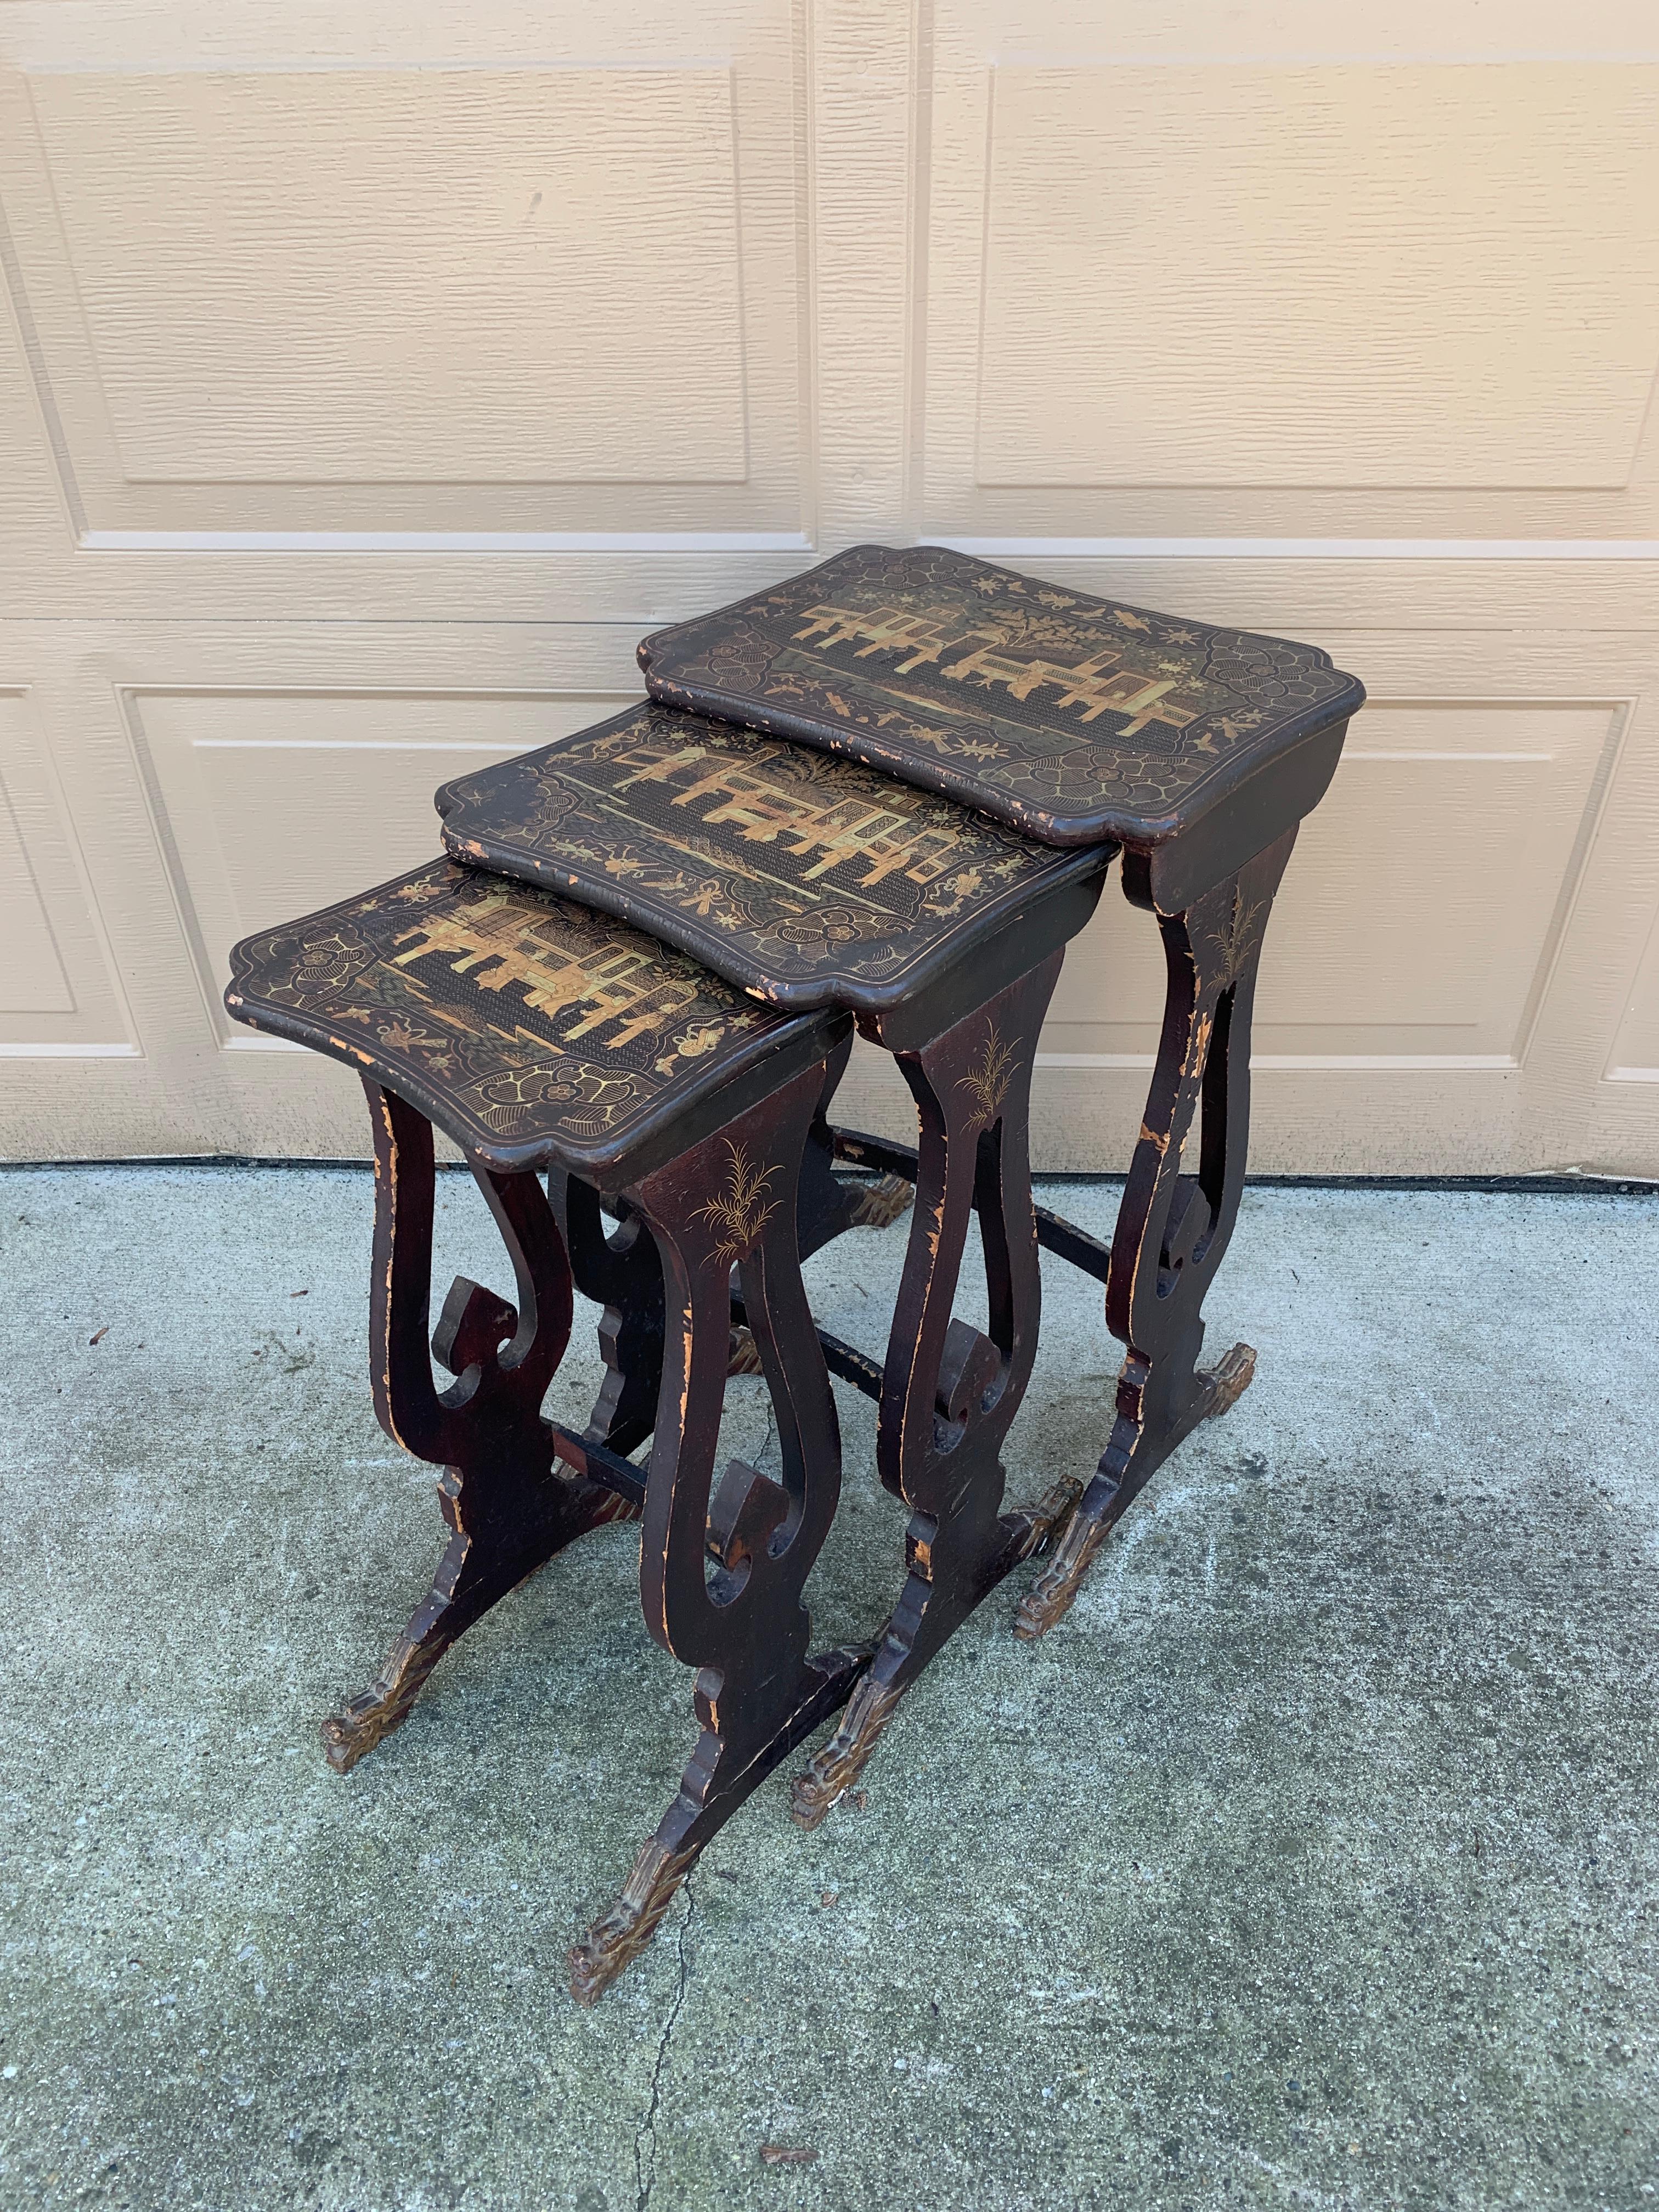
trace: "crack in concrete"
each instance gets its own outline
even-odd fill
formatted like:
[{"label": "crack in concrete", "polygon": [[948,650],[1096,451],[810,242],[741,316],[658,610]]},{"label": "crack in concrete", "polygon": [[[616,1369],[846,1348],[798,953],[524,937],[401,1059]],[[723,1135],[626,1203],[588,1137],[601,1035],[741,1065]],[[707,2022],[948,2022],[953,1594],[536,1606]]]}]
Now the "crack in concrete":
[{"label": "crack in concrete", "polygon": [[[688,1874],[684,1885],[686,1909],[679,1924],[677,1942],[678,1972],[678,1986],[665,2020],[653,2069],[648,2106],[635,2137],[635,2154],[636,2184],[636,2212],[647,2212],[656,2180],[656,2123],[669,2045],[689,1988],[689,1962],[685,1941],[695,1911],[695,1895],[692,1887],[693,1875]],[[648,2137],[650,2147],[650,2167],[647,2178],[642,2149]]]}]

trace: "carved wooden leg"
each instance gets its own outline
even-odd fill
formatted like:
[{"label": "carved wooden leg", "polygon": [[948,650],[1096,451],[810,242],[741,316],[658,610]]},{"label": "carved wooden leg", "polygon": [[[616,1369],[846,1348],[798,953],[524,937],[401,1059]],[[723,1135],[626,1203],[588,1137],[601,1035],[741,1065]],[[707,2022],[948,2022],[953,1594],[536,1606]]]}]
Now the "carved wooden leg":
[{"label": "carved wooden leg", "polygon": [[[1096,1474],[1018,1615],[1015,1635],[1035,1640],[1062,1618],[1110,1529],[1149,1478],[1200,1422],[1227,1412],[1252,1380],[1255,1355],[1249,1345],[1235,1345],[1209,1374],[1196,1367],[1205,1334],[1200,1306],[1231,1239],[1242,1196],[1248,1143],[1250,1029],[1256,977],[1266,924],[1296,836],[1295,828],[1181,913],[1158,915],[1169,978],[1164,1022],[1146,1115],[1121,1203],[1106,1285],[1107,1323],[1127,1347],[1116,1389],[1116,1420]],[[1201,1111],[1196,1176],[1182,1172],[1182,1150],[1195,1111]]]},{"label": "carved wooden leg", "polygon": [[[661,1645],[697,1669],[694,1701],[702,1732],[672,1807],[641,1853],[616,1904],[574,1944],[570,1958],[572,1994],[589,2004],[646,1943],[701,1849],[757,1785],[846,1698],[868,1653],[845,1650],[808,1658],[811,1620],[800,1595],[833,1519],[841,1482],[839,1433],[829,1376],[801,1280],[796,1210],[800,1159],[823,1087],[823,1067],[809,1068],[735,1121],[626,1191],[627,1203],[651,1225],[661,1259],[670,1322],[641,1536],[641,1593],[649,1631]],[[729,1347],[732,1267],[773,1404],[783,1464],[781,1481],[733,1461],[715,1490],[713,1477]]]},{"label": "carved wooden leg", "polygon": [[[661,1366],[664,1321],[661,1272],[653,1240],[635,1217],[610,1228],[597,1193],[572,1176],[550,1176],[550,1195],[570,1258],[576,1288],[605,1309],[599,1334],[607,1373],[586,1434],[622,1453],[629,1453],[650,1434],[654,1420]],[[851,1037],[830,1057],[823,1091],[802,1157],[796,1217],[802,1260],[851,1228],[887,1226],[909,1208],[911,1182],[901,1174],[880,1173],[868,1178],[833,1175],[836,1139],[826,1115],[851,1050]],[[746,1325],[732,1328],[728,1374],[760,1373],[759,1352]]]},{"label": "carved wooden leg", "polygon": [[439,1499],[452,1535],[427,1599],[410,1621],[374,1682],[322,1724],[328,1763],[343,1773],[404,1719],[438,1658],[495,1601],[578,1534],[638,1510],[600,1485],[557,1475],[539,1405],[568,1342],[571,1316],[570,1275],[556,1228],[536,1176],[473,1170],[512,1257],[519,1295],[518,1310],[463,1277],[452,1285],[431,1347],[457,1382],[440,1395],[434,1385],[427,1346],[432,1247],[434,1166],[431,1125],[403,1099],[366,1079],[375,1140],[376,1211],[371,1322],[374,1407],[385,1431],[407,1450],[443,1466]]},{"label": "carved wooden leg", "polygon": [[[914,1194],[909,1178],[884,1171],[867,1179],[835,1175],[831,1170],[837,1153],[837,1135],[826,1117],[853,1048],[850,1036],[829,1058],[824,1085],[803,1152],[797,1208],[798,1235],[802,1261],[851,1228],[889,1226],[908,1209]],[[761,1372],[758,1351],[749,1328],[741,1323],[733,1328],[729,1374],[740,1375]]]},{"label": "carved wooden leg", "polygon": [[[792,1815],[810,1828],[861,1771],[906,1688],[989,1589],[1045,1539],[1077,1497],[1075,1483],[1031,1513],[1000,1514],[1005,1476],[999,1453],[1030,1380],[1040,1315],[1040,1281],[1027,1150],[1028,1085],[1042,1021],[1061,963],[1059,951],[926,1046],[896,1055],[918,1105],[921,1134],[915,1216],[884,1365],[877,1454],[883,1482],[909,1505],[906,1587],[836,1733],[793,1785]],[[989,1334],[979,1333],[951,1314],[970,1214],[978,1212],[988,1274]]]}]

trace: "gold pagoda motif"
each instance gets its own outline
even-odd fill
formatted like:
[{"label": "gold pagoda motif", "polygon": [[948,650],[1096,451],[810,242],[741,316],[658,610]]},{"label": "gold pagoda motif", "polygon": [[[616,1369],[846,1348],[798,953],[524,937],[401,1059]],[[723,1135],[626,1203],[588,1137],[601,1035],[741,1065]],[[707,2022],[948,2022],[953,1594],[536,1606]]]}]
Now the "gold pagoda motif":
[{"label": "gold pagoda motif", "polygon": [[574,1043],[615,1019],[623,1026],[603,1042],[605,1049],[617,1050],[668,1025],[697,995],[697,983],[689,976],[665,975],[663,950],[646,940],[604,941],[578,954],[560,944],[549,924],[526,915],[522,896],[504,887],[458,912],[429,915],[394,940],[408,949],[392,955],[392,964],[403,968],[428,954],[451,955],[453,973],[477,971],[472,979],[479,989],[500,992],[512,982],[524,986],[527,1007],[553,1017],[570,1007],[587,1008],[585,1017],[566,1032],[563,1042]]},{"label": "gold pagoda motif", "polygon": [[[1059,690],[1060,708],[1082,707],[1081,721],[1088,724],[1109,709],[1133,717],[1117,736],[1132,737],[1156,720],[1178,731],[1194,721],[1199,711],[1170,697],[1181,678],[1156,676],[1124,665],[1124,648],[1108,641],[1096,646],[1085,658],[1069,664],[1047,657],[1030,658],[1010,648],[1004,631],[994,625],[966,627],[885,606],[862,611],[821,604],[808,610],[807,625],[793,633],[796,643],[813,641],[827,647],[860,640],[857,659],[880,653],[905,653],[894,672],[900,676],[931,664],[945,680],[970,682],[984,689],[1001,684],[1021,702],[1045,684]],[[948,666],[941,665],[941,655],[959,646],[970,648]]]},{"label": "gold pagoda motif", "polygon": [[866,639],[856,657],[865,659],[879,651],[908,651],[910,657],[899,665],[896,672],[902,674],[929,663],[938,663],[941,652],[974,635],[994,638],[995,631],[963,631],[960,624],[890,607],[856,610],[819,605],[808,610],[808,626],[794,633],[796,642],[815,641],[827,647]]},{"label": "gold pagoda motif", "polygon": [[818,856],[799,878],[805,884],[821,878],[847,861],[868,863],[859,885],[867,889],[897,873],[924,887],[938,879],[959,861],[961,839],[955,823],[930,807],[931,820],[862,798],[843,797],[830,802],[811,785],[774,779],[766,773],[769,762],[787,759],[788,748],[769,748],[752,764],[744,764],[696,744],[675,747],[646,740],[618,750],[617,763],[634,770],[614,787],[619,793],[637,783],[684,784],[671,801],[675,807],[706,806],[698,818],[710,827],[729,824],[739,828],[743,842],[765,846],[784,838],[792,857]]}]

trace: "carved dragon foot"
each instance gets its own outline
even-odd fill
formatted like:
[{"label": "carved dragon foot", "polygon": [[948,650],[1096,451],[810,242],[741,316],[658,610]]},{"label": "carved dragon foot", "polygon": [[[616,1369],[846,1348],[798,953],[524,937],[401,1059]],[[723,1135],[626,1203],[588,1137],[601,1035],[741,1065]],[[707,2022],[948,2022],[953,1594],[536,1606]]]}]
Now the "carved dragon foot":
[{"label": "carved dragon foot", "polygon": [[1076,1514],[1053,1550],[1044,1571],[1022,1600],[1012,1631],[1018,1641],[1036,1641],[1047,1633],[1068,1611],[1090,1566],[1103,1547],[1114,1522]]},{"label": "carved dragon foot", "polygon": [[642,1847],[615,1904],[572,1946],[568,1956],[571,1996],[580,2005],[590,2008],[605,1990],[650,1942],[667,1908],[698,1856],[701,1845],[673,1853],[654,1836]]},{"label": "carved dragon foot", "polygon": [[327,1763],[337,1773],[344,1774],[406,1719],[427,1680],[452,1639],[447,1637],[419,1644],[403,1640],[381,1674],[369,1687],[349,1699],[338,1712],[323,1720],[320,1729]]},{"label": "carved dragon foot", "polygon": [[914,1185],[907,1179],[894,1173],[884,1173],[860,1187],[848,1214],[848,1226],[882,1229],[890,1225],[909,1210],[915,1198]]},{"label": "carved dragon foot", "polygon": [[[808,1831],[819,1825],[835,1802],[859,1780],[880,1737],[894,1717],[908,1681],[890,1686],[867,1674],[854,1691],[834,1735],[796,1779],[792,1790],[791,1817]],[[1044,1550],[1076,1507],[1085,1486],[1079,1479],[1071,1476],[1058,1480],[1036,1506],[1003,1520],[1003,1528],[1015,1532],[999,1573]]]},{"label": "carved dragon foot", "polygon": [[1241,1342],[1232,1346],[1210,1374],[1200,1378],[1210,1385],[1207,1401],[1197,1418],[1198,1421],[1221,1417],[1235,1405],[1254,1379],[1257,1354],[1253,1347]]},{"label": "carved dragon foot", "polygon": [[[1088,1570],[1103,1546],[1118,1516],[1109,1510],[1115,1498],[1108,1501],[1108,1511],[1095,1516],[1076,1511],[1052,1553],[1043,1571],[1020,1604],[1013,1632],[1019,1641],[1038,1641],[1069,1611]],[[1254,1377],[1256,1355],[1252,1346],[1238,1343],[1225,1354],[1214,1370],[1197,1377],[1201,1391],[1165,1452],[1203,1420],[1221,1417],[1235,1405]]]},{"label": "carved dragon foot", "polygon": [[728,1377],[763,1372],[759,1351],[752,1333],[747,1326],[740,1324],[732,1328],[726,1373]]},{"label": "carved dragon foot", "polygon": [[1073,1476],[1060,1478],[1039,1503],[1019,1516],[1027,1523],[1027,1530],[1019,1557],[1027,1559],[1045,1553],[1079,1504],[1085,1486],[1081,1478]]},{"label": "carved dragon foot", "polygon": [[867,1674],[858,1685],[833,1735],[793,1784],[791,1816],[801,1827],[811,1830],[820,1823],[833,1804],[859,1779],[880,1737],[894,1717],[903,1692],[903,1686],[889,1686]]}]

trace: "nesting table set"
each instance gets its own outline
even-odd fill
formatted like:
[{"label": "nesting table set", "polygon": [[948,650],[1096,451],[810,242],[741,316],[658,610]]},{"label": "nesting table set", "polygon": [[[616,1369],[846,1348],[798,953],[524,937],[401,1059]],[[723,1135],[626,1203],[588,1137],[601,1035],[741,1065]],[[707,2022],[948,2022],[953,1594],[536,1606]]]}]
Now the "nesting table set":
[{"label": "nesting table set", "polygon": [[[374,1684],[323,1725],[328,1759],[344,1771],[407,1716],[434,1664],[471,1623],[556,1552],[602,1522],[641,1517],[641,1593],[650,1634],[696,1672],[699,1739],[674,1800],[608,1911],[571,1951],[572,1992],[589,2003],[646,1944],[702,1849],[753,1790],[831,1718],[836,1726],[793,1782],[793,1814],[810,1827],[861,1773],[905,1691],[974,1607],[1016,1566],[1043,1554],[1014,1632],[1036,1638],[1063,1615],[1115,1520],[1186,1434],[1237,1401],[1255,1364],[1243,1345],[1201,1372],[1202,1301],[1231,1237],[1243,1184],[1252,997],[1266,923],[1302,818],[1324,794],[1363,688],[1313,647],[1177,619],[1044,584],[940,548],[863,548],[641,645],[649,698],[591,730],[447,786],[436,795],[446,855],[382,887],[238,945],[226,1005],[239,1019],[343,1060],[362,1073],[374,1126],[377,1198],[370,1312],[374,1404],[388,1436],[436,1465],[450,1540],[433,1584]],[[1028,1093],[1042,1023],[1069,940],[1089,921],[1119,853],[1127,896],[1157,918],[1169,991],[1145,1116],[1110,1248],[1032,1204],[1027,1148]],[[1106,1325],[1127,1346],[1098,1470],[1008,1511],[1000,1451],[1038,1353],[1039,1246],[1104,1283]],[[832,1375],[877,1401],[878,1473],[909,1511],[898,1604],[861,1644],[815,1651],[802,1591],[835,1517],[842,1465]],[[879,1363],[816,1327],[801,1262],[843,1231],[897,1219],[915,1199],[885,1358]],[[434,1126],[462,1149],[507,1247],[518,1304],[458,1278],[429,1340]],[[917,1106],[912,1148],[837,1127],[830,1115],[854,1027],[896,1059]],[[540,1410],[572,1330],[573,1287],[601,1305],[605,1384],[580,1434]],[[727,1375],[760,1370],[775,1415],[780,1474],[714,1462]],[[987,1267],[988,1329],[952,1316],[959,1267],[976,1216]]]}]

